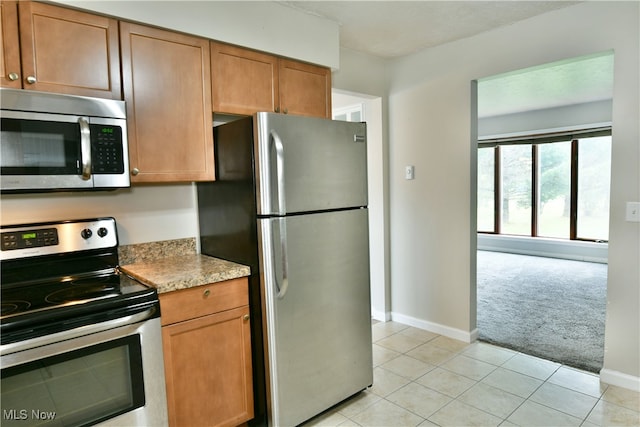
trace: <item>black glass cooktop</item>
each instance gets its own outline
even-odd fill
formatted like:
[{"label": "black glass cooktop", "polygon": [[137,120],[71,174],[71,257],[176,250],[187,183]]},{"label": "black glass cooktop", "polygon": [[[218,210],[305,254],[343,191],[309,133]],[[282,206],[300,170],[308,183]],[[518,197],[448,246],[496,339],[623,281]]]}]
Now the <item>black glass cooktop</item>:
[{"label": "black glass cooktop", "polygon": [[3,321],[11,317],[29,313],[64,308],[84,304],[91,304],[98,301],[111,299],[115,301],[137,292],[146,292],[148,288],[125,275],[114,272],[110,272],[92,276],[88,276],[73,278],[65,278],[55,281],[11,287],[2,289],[1,302],[1,317]]},{"label": "black glass cooktop", "polygon": [[159,316],[159,308],[157,292],[154,288],[146,286],[123,274],[115,272],[111,274],[15,287],[3,288],[1,297],[2,313],[0,317],[0,341],[2,345],[27,339],[63,331],[86,325],[107,321],[148,309],[154,309],[155,316]]}]

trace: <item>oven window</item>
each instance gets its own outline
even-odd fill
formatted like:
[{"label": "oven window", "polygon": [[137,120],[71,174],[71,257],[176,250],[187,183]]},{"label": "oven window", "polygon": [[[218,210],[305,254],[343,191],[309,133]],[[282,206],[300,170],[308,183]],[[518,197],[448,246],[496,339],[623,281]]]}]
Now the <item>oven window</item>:
[{"label": "oven window", "polygon": [[140,341],[139,334],[127,337],[12,367],[2,369],[1,380],[1,400],[2,412],[1,425],[6,426],[33,426],[38,425],[81,426],[91,425],[145,405]]},{"label": "oven window", "polygon": [[2,129],[0,149],[2,174],[20,175],[33,174],[41,175],[58,174],[78,174],[78,167],[80,139],[79,125],[77,123],[51,122],[2,118]]}]

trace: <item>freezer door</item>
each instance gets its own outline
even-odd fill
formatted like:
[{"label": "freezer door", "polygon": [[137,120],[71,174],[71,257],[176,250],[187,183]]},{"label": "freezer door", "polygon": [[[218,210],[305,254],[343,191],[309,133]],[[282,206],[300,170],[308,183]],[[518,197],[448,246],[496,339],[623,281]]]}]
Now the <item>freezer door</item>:
[{"label": "freezer door", "polygon": [[366,129],[365,123],[352,123],[318,118],[295,116],[271,113],[258,113],[254,118],[254,147],[258,208],[258,215],[284,215],[290,213],[309,212],[367,205],[367,162]]},{"label": "freezer door", "polygon": [[269,424],[275,426],[292,426],[297,425],[371,385],[373,380],[369,276],[368,231],[367,208],[354,210],[309,214],[291,217],[259,219],[259,233],[267,344],[266,357],[268,368]]}]

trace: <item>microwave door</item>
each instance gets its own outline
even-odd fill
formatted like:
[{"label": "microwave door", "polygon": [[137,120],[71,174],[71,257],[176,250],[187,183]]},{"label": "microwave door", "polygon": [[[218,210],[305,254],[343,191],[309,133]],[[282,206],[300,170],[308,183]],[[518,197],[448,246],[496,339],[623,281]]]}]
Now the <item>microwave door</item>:
[{"label": "microwave door", "polygon": [[91,143],[88,119],[77,116],[59,116],[29,113],[29,118],[21,117],[21,112],[3,111],[0,145],[1,185],[2,191],[70,189],[79,189],[90,188],[94,186],[91,174]]}]

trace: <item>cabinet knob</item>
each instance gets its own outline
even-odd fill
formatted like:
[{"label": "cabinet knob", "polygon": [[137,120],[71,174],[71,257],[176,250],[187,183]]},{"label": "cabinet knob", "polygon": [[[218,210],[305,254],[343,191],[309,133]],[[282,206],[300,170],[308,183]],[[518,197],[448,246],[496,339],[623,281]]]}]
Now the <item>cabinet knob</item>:
[{"label": "cabinet knob", "polygon": [[288,108],[285,108],[284,110],[284,114],[288,114]]},{"label": "cabinet knob", "polygon": [[205,298],[209,297],[210,293],[210,290],[208,289],[206,289],[203,294],[203,295]]},{"label": "cabinet knob", "polygon": [[8,74],[8,76],[9,80],[14,81],[18,80],[19,79],[19,75],[17,73],[13,72],[12,72]]},{"label": "cabinet knob", "polygon": [[32,84],[36,83],[37,81],[36,77],[34,76],[28,76],[26,79],[27,83]]},{"label": "cabinet knob", "polygon": [[280,112],[280,108],[278,107],[276,107],[275,110],[276,113],[279,113]]},{"label": "cabinet knob", "polygon": [[250,317],[249,314],[245,314],[243,317],[243,319],[244,321],[248,321]]},{"label": "cabinet knob", "polygon": [[132,175],[137,176],[139,173],[140,172],[138,168],[133,168],[131,172]]}]

